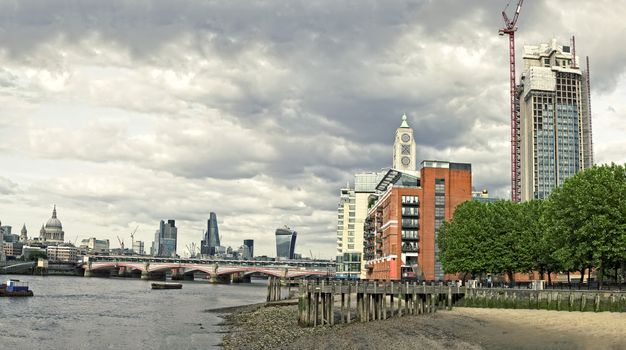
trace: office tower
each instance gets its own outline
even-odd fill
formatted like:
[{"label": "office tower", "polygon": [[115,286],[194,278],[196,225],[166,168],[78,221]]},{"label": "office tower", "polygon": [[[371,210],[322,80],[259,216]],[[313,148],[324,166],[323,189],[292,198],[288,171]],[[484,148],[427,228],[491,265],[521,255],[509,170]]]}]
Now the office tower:
[{"label": "office tower", "polygon": [[247,239],[243,241],[243,244],[248,247],[250,258],[253,258],[254,256],[254,240],[250,239]]},{"label": "office tower", "polygon": [[210,217],[207,222],[207,229],[205,233],[204,238],[201,242],[201,254],[205,256],[213,256],[217,255],[217,249],[220,245],[220,241],[219,232],[216,214],[214,212],[210,212]]},{"label": "office tower", "polygon": [[144,243],[145,242],[136,240],[136,241],[133,242],[133,246],[132,249],[134,254],[143,255],[145,254],[144,247]]},{"label": "office tower", "polygon": [[153,243],[152,250],[152,255],[160,257],[176,257],[177,241],[177,228],[175,225],[175,220],[168,220],[166,224],[162,219],[160,222],[159,229],[155,233],[155,239]]},{"label": "office tower", "polygon": [[413,137],[413,129],[407,124],[407,116],[403,114],[401,125],[396,131],[393,152],[393,168],[405,172],[412,172],[416,171],[416,143]]},{"label": "office tower", "polygon": [[588,67],[586,71],[581,70],[578,59],[570,45],[559,45],[554,38],[550,43],[524,47],[523,63],[524,67],[518,91],[520,118],[520,143],[519,147],[520,191],[522,200],[539,199],[546,198],[555,187],[562,185],[565,180],[580,171],[593,166],[593,159]]},{"label": "office tower", "polygon": [[277,258],[290,259],[294,259],[294,254],[297,232],[286,226],[283,228],[278,228],[275,233],[276,239]]},{"label": "office tower", "polygon": [[470,164],[441,161],[423,161],[419,176],[390,169],[376,186],[377,194],[372,197],[373,202],[364,225],[365,232],[364,255],[366,262],[366,279],[398,280],[402,278],[417,278],[421,280],[441,280],[445,278],[439,259],[439,251],[436,241],[443,221],[451,219],[457,206],[463,202],[472,199],[472,176]]}]

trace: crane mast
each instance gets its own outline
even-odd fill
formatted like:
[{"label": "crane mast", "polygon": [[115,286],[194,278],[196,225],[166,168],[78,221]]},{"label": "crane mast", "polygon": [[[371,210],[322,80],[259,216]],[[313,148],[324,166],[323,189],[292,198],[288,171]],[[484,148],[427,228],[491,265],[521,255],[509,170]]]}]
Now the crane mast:
[{"label": "crane mast", "polygon": [[515,58],[515,32],[517,29],[516,23],[520,13],[523,0],[519,0],[512,20],[510,20],[506,14],[506,7],[502,12],[502,16],[506,27],[499,30],[499,35],[508,35],[509,39],[509,62],[510,84],[510,109],[511,131],[511,199],[515,202],[519,202],[521,198],[520,173],[521,167],[520,163],[519,144],[519,126],[518,113],[516,109],[516,93]]}]

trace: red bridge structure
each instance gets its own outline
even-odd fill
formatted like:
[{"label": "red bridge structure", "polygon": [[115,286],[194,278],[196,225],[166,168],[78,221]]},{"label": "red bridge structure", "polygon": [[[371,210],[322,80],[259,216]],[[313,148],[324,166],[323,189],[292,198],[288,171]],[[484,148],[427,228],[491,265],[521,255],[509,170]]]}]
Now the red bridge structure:
[{"label": "red bridge structure", "polygon": [[326,261],[296,260],[272,261],[240,260],[205,259],[190,259],[164,258],[140,256],[85,256],[79,266],[84,269],[84,277],[91,277],[95,275],[116,273],[120,276],[141,275],[141,279],[162,279],[165,274],[171,273],[172,279],[192,279],[196,273],[204,273],[210,282],[217,283],[242,282],[249,281],[252,274],[259,274],[282,279],[289,279],[309,277],[334,277],[335,271],[335,263]]}]

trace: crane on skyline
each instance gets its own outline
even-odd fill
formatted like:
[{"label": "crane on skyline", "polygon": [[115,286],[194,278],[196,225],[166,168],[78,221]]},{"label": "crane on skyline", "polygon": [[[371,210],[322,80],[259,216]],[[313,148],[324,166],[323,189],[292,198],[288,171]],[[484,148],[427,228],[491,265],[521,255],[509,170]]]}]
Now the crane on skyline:
[{"label": "crane on skyline", "polygon": [[139,226],[137,225],[133,232],[131,234],[130,232],[131,242],[131,250],[135,249],[134,248],[134,236]]},{"label": "crane on skyline", "polygon": [[522,6],[524,0],[518,0],[516,10],[511,20],[507,17],[506,10],[510,3],[510,1],[502,12],[502,16],[504,21],[505,27],[499,30],[499,36],[509,35],[509,62],[510,84],[511,141],[511,199],[515,202],[519,202],[521,198],[520,177],[521,165],[520,165],[519,142],[519,124],[518,112],[516,109],[516,85],[515,62],[515,31],[518,29],[516,25]]}]

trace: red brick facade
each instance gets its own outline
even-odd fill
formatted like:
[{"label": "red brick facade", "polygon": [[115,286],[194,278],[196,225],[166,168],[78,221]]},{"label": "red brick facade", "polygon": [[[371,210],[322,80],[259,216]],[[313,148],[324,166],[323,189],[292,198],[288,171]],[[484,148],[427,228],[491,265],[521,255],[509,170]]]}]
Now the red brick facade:
[{"label": "red brick facade", "polygon": [[[368,279],[393,280],[414,276],[415,271],[421,280],[449,279],[456,276],[443,276],[441,269],[436,270],[436,246],[435,229],[437,221],[449,220],[460,203],[471,199],[471,165],[445,162],[424,162],[420,174],[419,186],[405,186],[394,184],[389,187],[369,210],[365,226],[365,254]],[[412,202],[417,198],[417,203]]]}]

